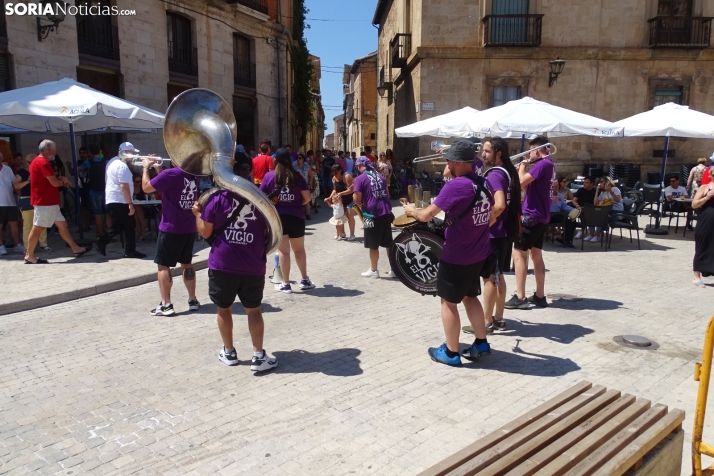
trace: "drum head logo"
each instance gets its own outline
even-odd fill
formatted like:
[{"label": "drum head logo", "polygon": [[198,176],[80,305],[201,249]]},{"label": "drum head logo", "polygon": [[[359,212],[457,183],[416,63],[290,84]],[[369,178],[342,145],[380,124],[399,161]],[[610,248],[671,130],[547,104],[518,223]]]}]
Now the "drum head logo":
[{"label": "drum head logo", "polygon": [[426,294],[436,294],[436,281],[440,257],[443,246],[443,239],[435,234],[425,231],[418,231],[408,230],[397,236],[392,247],[389,252],[390,263],[395,274],[406,286],[415,291]]}]

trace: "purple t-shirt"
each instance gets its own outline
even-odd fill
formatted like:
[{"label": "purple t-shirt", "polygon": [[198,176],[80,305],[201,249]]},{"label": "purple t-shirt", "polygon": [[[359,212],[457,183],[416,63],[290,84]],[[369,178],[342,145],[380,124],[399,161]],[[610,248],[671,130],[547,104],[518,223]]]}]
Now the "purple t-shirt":
[{"label": "purple t-shirt", "polygon": [[[441,260],[450,264],[459,265],[467,265],[477,263],[486,259],[491,253],[489,227],[489,221],[494,199],[489,199],[486,194],[482,192],[471,213],[468,213],[454,224],[448,227],[445,232],[445,242],[441,256]],[[487,181],[473,173],[458,177],[446,183],[433,203],[446,213],[446,220],[455,219],[470,205],[477,190],[474,180],[483,183],[484,188],[491,190]]]},{"label": "purple t-shirt", "polygon": [[536,222],[546,224],[550,222],[550,208],[554,184],[557,180],[555,168],[551,160],[546,158],[536,162],[528,173],[535,179],[526,189],[523,205],[523,214],[531,216]]},{"label": "purple t-shirt", "polygon": [[161,172],[150,181],[151,186],[162,194],[162,215],[159,230],[166,233],[187,234],[196,232],[196,221],[191,209],[194,203],[199,199],[199,181],[196,176],[189,174],[178,168],[171,168]]},{"label": "purple t-shirt", "polygon": [[484,163],[480,158],[476,158],[472,164],[472,172],[478,175],[483,176],[484,172]]},{"label": "purple t-shirt", "polygon": [[511,198],[508,176],[507,173],[500,169],[491,168],[485,177],[494,195],[498,191],[503,192],[506,200],[506,208],[497,218],[495,223],[490,228],[490,238],[502,238],[507,236],[507,228],[506,226]]},{"label": "purple t-shirt", "polygon": [[388,198],[386,181],[383,176],[373,170],[368,170],[354,179],[354,191],[362,194],[362,210],[376,217],[386,215],[391,213],[391,203]]},{"label": "purple t-shirt", "polygon": [[[305,213],[301,191],[309,189],[308,185],[304,178],[298,173],[296,173],[297,185],[289,188],[285,187],[281,190],[278,203],[275,206],[279,214],[295,216],[305,220]],[[275,176],[275,171],[270,171],[265,175],[259,189],[266,194],[270,194],[276,189]]]},{"label": "purple t-shirt", "polygon": [[[264,276],[266,271],[266,241],[265,236],[266,222],[262,214],[256,210],[253,205],[243,200],[244,204],[235,220],[217,236],[211,248],[208,259],[208,269],[239,275],[258,276]],[[212,195],[206,204],[201,215],[201,219],[214,225],[214,231],[222,226],[235,207],[239,205],[238,196],[227,190],[223,190]]]}]

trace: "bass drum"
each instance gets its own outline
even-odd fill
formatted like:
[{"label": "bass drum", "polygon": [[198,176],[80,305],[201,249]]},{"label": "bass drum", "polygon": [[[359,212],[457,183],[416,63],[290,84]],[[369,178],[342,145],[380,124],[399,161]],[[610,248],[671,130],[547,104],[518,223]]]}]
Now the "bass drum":
[{"label": "bass drum", "polygon": [[423,294],[436,295],[437,291],[436,285],[438,268],[444,242],[443,235],[430,231],[425,224],[421,226],[411,227],[403,231],[395,238],[392,246],[389,250],[389,259],[392,271],[401,282],[410,289]]}]

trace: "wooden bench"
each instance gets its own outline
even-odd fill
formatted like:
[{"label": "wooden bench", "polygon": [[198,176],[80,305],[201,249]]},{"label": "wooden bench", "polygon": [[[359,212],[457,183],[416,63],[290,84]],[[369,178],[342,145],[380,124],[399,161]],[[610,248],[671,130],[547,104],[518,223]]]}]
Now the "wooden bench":
[{"label": "wooden bench", "polygon": [[423,472],[419,476],[494,475],[522,476],[535,475],[599,475],[676,476],[680,475],[684,433],[681,426],[684,419],[684,411],[676,409],[669,411],[665,405],[657,404],[653,406],[649,401],[583,381]]}]

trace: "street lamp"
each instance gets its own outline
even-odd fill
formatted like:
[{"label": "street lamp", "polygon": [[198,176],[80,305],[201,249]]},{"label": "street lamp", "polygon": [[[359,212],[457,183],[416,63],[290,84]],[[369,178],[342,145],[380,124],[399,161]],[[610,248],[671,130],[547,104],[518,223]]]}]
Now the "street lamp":
[{"label": "street lamp", "polygon": [[[44,13],[46,4],[53,4],[52,12],[45,15],[36,17],[37,27],[38,41],[41,41],[47,38],[50,32],[54,31],[58,31],[59,24],[65,19],[65,15],[66,3],[62,2],[54,2],[50,0],[43,0],[40,7]],[[43,24],[43,21],[47,21],[52,22],[49,24]]]},{"label": "street lamp", "polygon": [[550,67],[549,80],[549,88],[556,82],[558,77],[562,72],[564,68],[566,61],[558,58],[555,60],[549,60]]},{"label": "street lamp", "polygon": [[377,91],[380,97],[384,98],[388,93],[391,93],[392,83],[390,82],[385,82],[378,86]]}]

